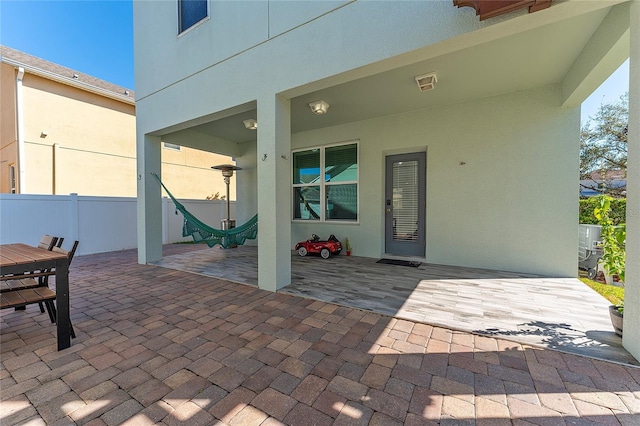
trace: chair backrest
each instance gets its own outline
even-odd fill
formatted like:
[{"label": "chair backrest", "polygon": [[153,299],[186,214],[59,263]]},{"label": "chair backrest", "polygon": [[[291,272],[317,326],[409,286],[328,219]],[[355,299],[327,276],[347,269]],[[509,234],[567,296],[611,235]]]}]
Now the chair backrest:
[{"label": "chair backrest", "polygon": [[72,250],[67,251],[59,247],[60,246],[53,247],[52,251],[58,253],[66,254],[68,257],[69,261],[69,265],[70,265],[74,256],[76,250],[79,243],[79,241],[75,241],[71,249]]},{"label": "chair backrest", "polygon": [[53,237],[45,234],[41,239],[38,245],[38,247],[46,250],[51,251],[56,244],[56,243],[58,239],[57,237]]},{"label": "chair backrest", "polygon": [[58,240],[56,244],[57,247],[62,247],[63,241],[64,241],[64,237],[58,237]]}]

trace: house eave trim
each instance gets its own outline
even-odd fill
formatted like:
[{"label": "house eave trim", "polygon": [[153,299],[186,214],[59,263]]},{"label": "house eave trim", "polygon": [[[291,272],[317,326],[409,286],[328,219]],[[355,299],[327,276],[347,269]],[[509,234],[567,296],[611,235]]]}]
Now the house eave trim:
[{"label": "house eave trim", "polygon": [[116,100],[131,105],[135,105],[135,99],[123,94],[119,94],[108,90],[97,87],[87,83],[63,76],[35,67],[4,57],[1,61],[18,69],[22,68],[25,72],[73,87],[102,96]]}]

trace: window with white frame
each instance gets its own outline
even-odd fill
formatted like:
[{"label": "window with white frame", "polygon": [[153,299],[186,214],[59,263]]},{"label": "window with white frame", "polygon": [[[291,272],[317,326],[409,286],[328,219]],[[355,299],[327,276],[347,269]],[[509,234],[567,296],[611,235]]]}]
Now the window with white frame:
[{"label": "window with white frame", "polygon": [[15,164],[10,164],[9,167],[9,177],[10,189],[10,193],[17,193],[16,178],[16,169]]},{"label": "window with white frame", "polygon": [[208,0],[178,0],[179,31],[181,33],[187,30],[208,17],[209,9]]},{"label": "window with white frame", "polygon": [[293,166],[293,220],[302,220],[335,221],[358,221],[358,143],[352,143],[315,148],[292,152]]}]

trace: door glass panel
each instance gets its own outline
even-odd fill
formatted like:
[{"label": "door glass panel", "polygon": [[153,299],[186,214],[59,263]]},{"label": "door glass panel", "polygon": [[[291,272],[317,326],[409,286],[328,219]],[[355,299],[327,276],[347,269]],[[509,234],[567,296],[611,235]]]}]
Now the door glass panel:
[{"label": "door glass panel", "polygon": [[418,161],[403,161],[393,163],[392,178],[393,202],[393,229],[392,236],[394,240],[409,241],[417,241],[418,233],[419,207],[418,181],[419,177]]}]

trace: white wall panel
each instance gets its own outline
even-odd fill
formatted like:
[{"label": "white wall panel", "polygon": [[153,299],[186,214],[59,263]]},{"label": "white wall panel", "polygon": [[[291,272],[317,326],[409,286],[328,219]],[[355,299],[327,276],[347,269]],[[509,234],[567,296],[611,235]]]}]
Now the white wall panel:
[{"label": "white wall panel", "polygon": [[[47,234],[65,238],[63,248],[70,248],[75,238],[80,242],[76,253],[80,255],[136,248],[136,199],[121,197],[86,197],[74,195],[60,196],[9,194],[0,194],[0,244],[17,243],[37,245],[42,235]],[[214,228],[220,228],[220,220],[226,217],[226,204],[219,200],[206,201],[200,200],[179,200],[183,205],[201,221]],[[183,218],[181,214],[175,215],[175,207],[169,199],[164,199],[163,229],[165,233],[163,240],[165,244],[187,241],[192,241],[191,237],[182,237]],[[235,218],[235,202],[231,201],[231,217]]]},{"label": "white wall panel", "polygon": [[136,247],[136,208],[135,199],[125,198],[83,197],[78,201],[78,228],[79,254],[121,250]]},{"label": "white wall panel", "polygon": [[21,242],[32,245],[37,245],[43,234],[56,235],[64,235],[69,233],[68,215],[70,196],[21,195],[10,194],[0,194],[0,244]]}]

